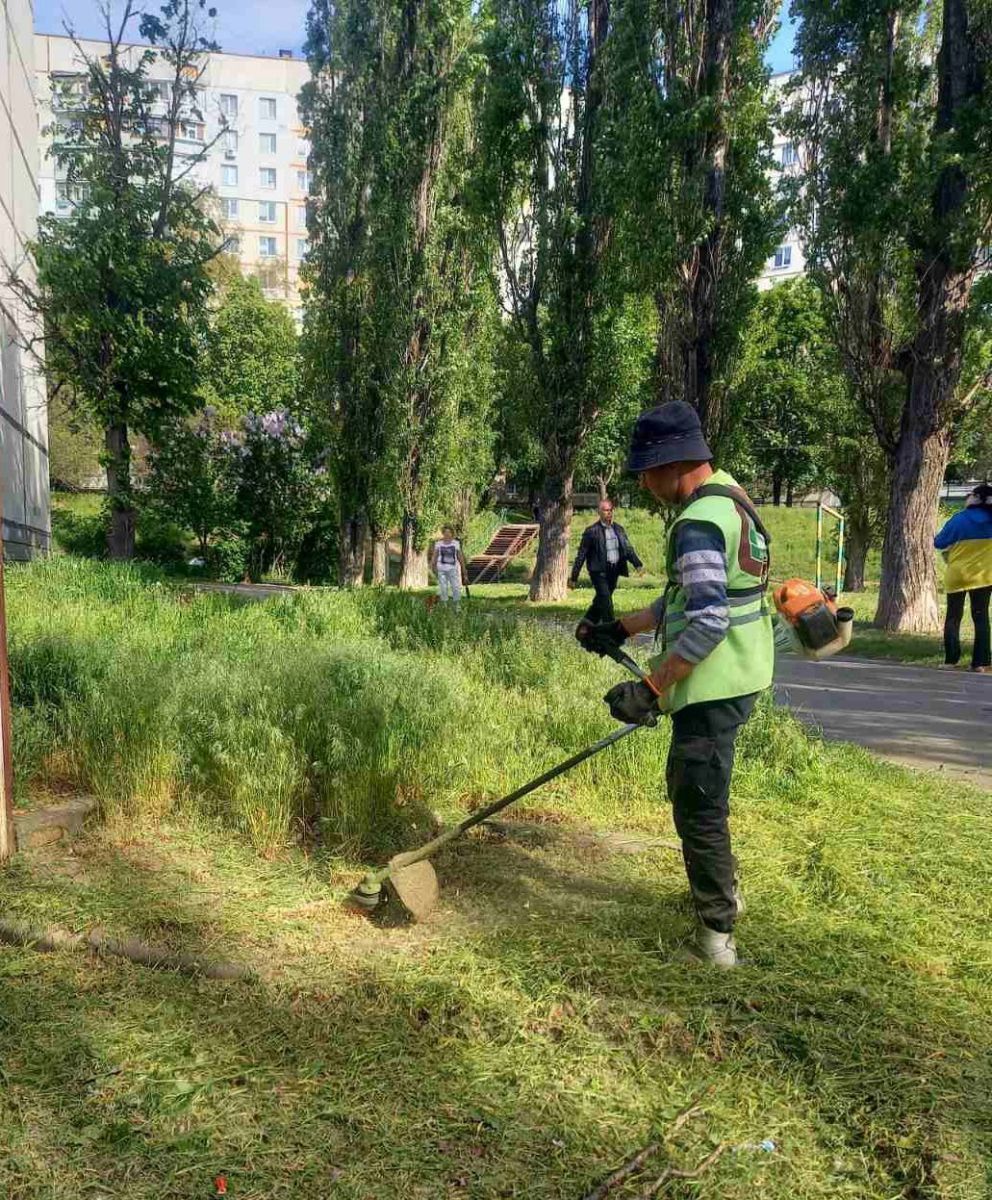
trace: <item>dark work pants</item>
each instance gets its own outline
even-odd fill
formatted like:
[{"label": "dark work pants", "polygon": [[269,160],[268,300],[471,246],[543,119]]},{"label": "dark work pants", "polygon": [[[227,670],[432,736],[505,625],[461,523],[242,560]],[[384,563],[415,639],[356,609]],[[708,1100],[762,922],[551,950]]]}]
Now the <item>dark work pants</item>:
[{"label": "dark work pants", "polygon": [[732,932],[736,915],[734,884],[736,863],[732,853],[728,821],[730,787],[738,732],[748,719],[756,702],[757,692],[749,695],[689,705],[672,715],[673,733],[666,774],[669,799],[673,806],[674,821],[681,840],[686,871],[698,916],[705,925],[724,933]]},{"label": "dark work pants", "polygon": [[595,623],[613,621],[615,617],[612,596],[617,584],[620,573],[619,565],[607,567],[605,572],[590,572],[590,579],[595,590],[595,596],[585,615],[585,619]]},{"label": "dark work pants", "polygon": [[992,587],[986,587],[949,593],[947,597],[947,609],[944,626],[945,663],[954,665],[961,658],[960,627],[964,612],[966,594],[970,599],[970,606],[975,633],[971,664],[973,668],[992,666],[992,635],[990,631],[990,599],[992,595]]}]

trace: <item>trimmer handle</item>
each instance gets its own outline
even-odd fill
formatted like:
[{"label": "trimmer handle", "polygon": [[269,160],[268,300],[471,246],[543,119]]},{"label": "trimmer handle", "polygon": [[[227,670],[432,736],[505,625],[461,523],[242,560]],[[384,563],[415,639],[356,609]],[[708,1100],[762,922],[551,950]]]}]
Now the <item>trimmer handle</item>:
[{"label": "trimmer handle", "polygon": [[[642,681],[648,680],[649,676],[634,659],[618,646],[613,648],[603,647],[601,652],[623,667],[636,678]],[[576,639],[584,642],[591,624],[584,618],[576,628]]]},{"label": "trimmer handle", "polygon": [[649,678],[649,674],[629,655],[624,651],[618,647],[614,652],[607,651],[608,656],[620,665],[624,667],[628,672],[641,681],[645,681]]}]

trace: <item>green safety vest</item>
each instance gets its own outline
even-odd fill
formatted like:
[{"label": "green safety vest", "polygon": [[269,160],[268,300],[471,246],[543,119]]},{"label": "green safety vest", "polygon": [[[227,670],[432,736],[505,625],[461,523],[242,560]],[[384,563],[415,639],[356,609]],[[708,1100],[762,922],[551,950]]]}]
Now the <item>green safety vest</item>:
[{"label": "green safety vest", "polygon": [[[769,564],[769,537],[746,494],[728,473],[718,470],[689,499],[677,515],[670,532],[666,556],[668,580],[661,643],[662,654],[672,646],[685,626],[686,592],[675,583],[675,543],[678,524],[687,520],[708,522],[720,528],[724,537],[730,622],[726,638],[681,681],[671,688],[671,712],[690,704],[745,695],[765,689],[771,684],[774,661],[772,619],[766,600]],[[726,489],[733,489],[736,496],[725,495]]]}]

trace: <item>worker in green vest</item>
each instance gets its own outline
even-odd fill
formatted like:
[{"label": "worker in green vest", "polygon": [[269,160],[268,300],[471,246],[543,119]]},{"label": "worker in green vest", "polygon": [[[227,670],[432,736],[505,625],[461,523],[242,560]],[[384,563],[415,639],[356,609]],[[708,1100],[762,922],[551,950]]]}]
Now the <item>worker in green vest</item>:
[{"label": "worker in green vest", "polygon": [[729,800],[736,737],[772,678],[774,647],[771,616],[766,601],[769,538],[749,498],[728,473],[715,469],[695,409],[682,402],[670,402],[640,415],[634,430],[627,467],[656,498],[674,510],[666,554],[668,584],[663,595],[650,607],[612,622],[581,623],[576,633],[582,647],[602,655],[618,648],[631,636],[655,630],[657,651],[647,682],[624,682],[612,688],[605,698],[614,717],[624,723],[656,724],[660,713],[672,715],[672,740],[665,777],[697,916],[695,933],[686,949],[687,956],[722,968],[737,965],[734,924],[743,907],[729,833]]}]

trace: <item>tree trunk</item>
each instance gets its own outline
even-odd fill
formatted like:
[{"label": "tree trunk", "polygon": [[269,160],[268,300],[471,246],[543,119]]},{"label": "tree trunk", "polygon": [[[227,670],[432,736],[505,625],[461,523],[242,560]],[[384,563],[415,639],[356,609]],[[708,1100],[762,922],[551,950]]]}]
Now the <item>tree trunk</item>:
[{"label": "tree trunk", "polygon": [[401,561],[399,585],[401,589],[427,588],[429,582],[427,553],[426,548],[418,549],[416,543],[418,532],[418,520],[413,514],[405,513],[403,519]]},{"label": "tree trunk", "polygon": [[342,520],[340,534],[339,563],[340,585],[345,588],[357,588],[363,586],[364,582],[366,555],[367,520],[364,514],[354,514]]},{"label": "tree trunk", "polygon": [[371,582],[373,586],[383,586],[388,584],[388,537],[374,535],[372,541],[372,565]]},{"label": "tree trunk", "polygon": [[861,592],[865,590],[865,565],[871,542],[869,533],[858,522],[849,520],[846,527],[845,556],[845,567],[843,587],[844,592]]},{"label": "tree trunk", "polygon": [[772,481],[772,495],[773,505],[778,508],[781,504],[782,490],[782,480],[781,476],[777,474],[773,474]]},{"label": "tree trunk", "polygon": [[708,228],[706,235],[693,250],[694,260],[689,299],[690,321],[684,356],[684,398],[698,410],[703,429],[712,446],[720,437],[722,420],[719,398],[712,387],[716,371],[715,348],[718,334],[721,281],[726,271],[727,235],[725,211],[726,183],[726,165],[730,147],[730,131],[727,117],[730,83],[730,62],[736,5],[734,0],[706,0],[700,95],[710,114],[700,157],[704,173],[703,212]]},{"label": "tree trunk", "polygon": [[107,538],[108,555],[115,560],[131,560],[134,556],[136,515],[132,501],[131,478],[131,451],[127,423],[110,423],[105,429],[105,446],[107,454],[106,476],[110,516]]},{"label": "tree trunk", "polygon": [[933,542],[940,489],[949,454],[950,434],[945,427],[922,438],[906,428],[900,438],[893,464],[886,532],[883,544],[881,590],[874,624],[883,629],[899,632],[925,633],[939,630],[940,623]]},{"label": "tree trunk", "polygon": [[794,487],[793,482],[791,479],[787,481],[786,488],[786,507],[790,508],[794,506]]},{"label": "tree trunk", "polygon": [[551,601],[563,599],[567,592],[569,539],[573,510],[572,496],[574,479],[571,474],[562,479],[550,479],[545,487],[541,503],[537,557],[530,585],[529,599],[533,601]]},{"label": "tree trunk", "polygon": [[601,475],[596,476],[598,493],[600,503],[609,500],[608,483],[607,478]]},{"label": "tree trunk", "polygon": [[[915,230],[920,248],[916,258],[918,327],[908,359],[906,396],[893,463],[888,517],[882,562],[882,584],[875,624],[891,631],[930,632],[939,628],[935,562],[932,545],[939,493],[949,454],[955,407],[955,395],[961,371],[966,314],[974,276],[975,255],[961,255],[961,237],[974,238],[967,223],[967,205],[976,183],[966,172],[967,157],[949,156],[937,177],[925,226]],[[940,50],[937,56],[938,92],[933,134],[944,137],[970,118],[967,114],[983,92],[979,42],[969,24],[966,0],[944,0]]]},{"label": "tree trunk", "polygon": [[464,539],[467,535],[470,523],[475,511],[475,492],[470,488],[460,488],[456,494],[453,518],[457,535],[460,539]]}]

